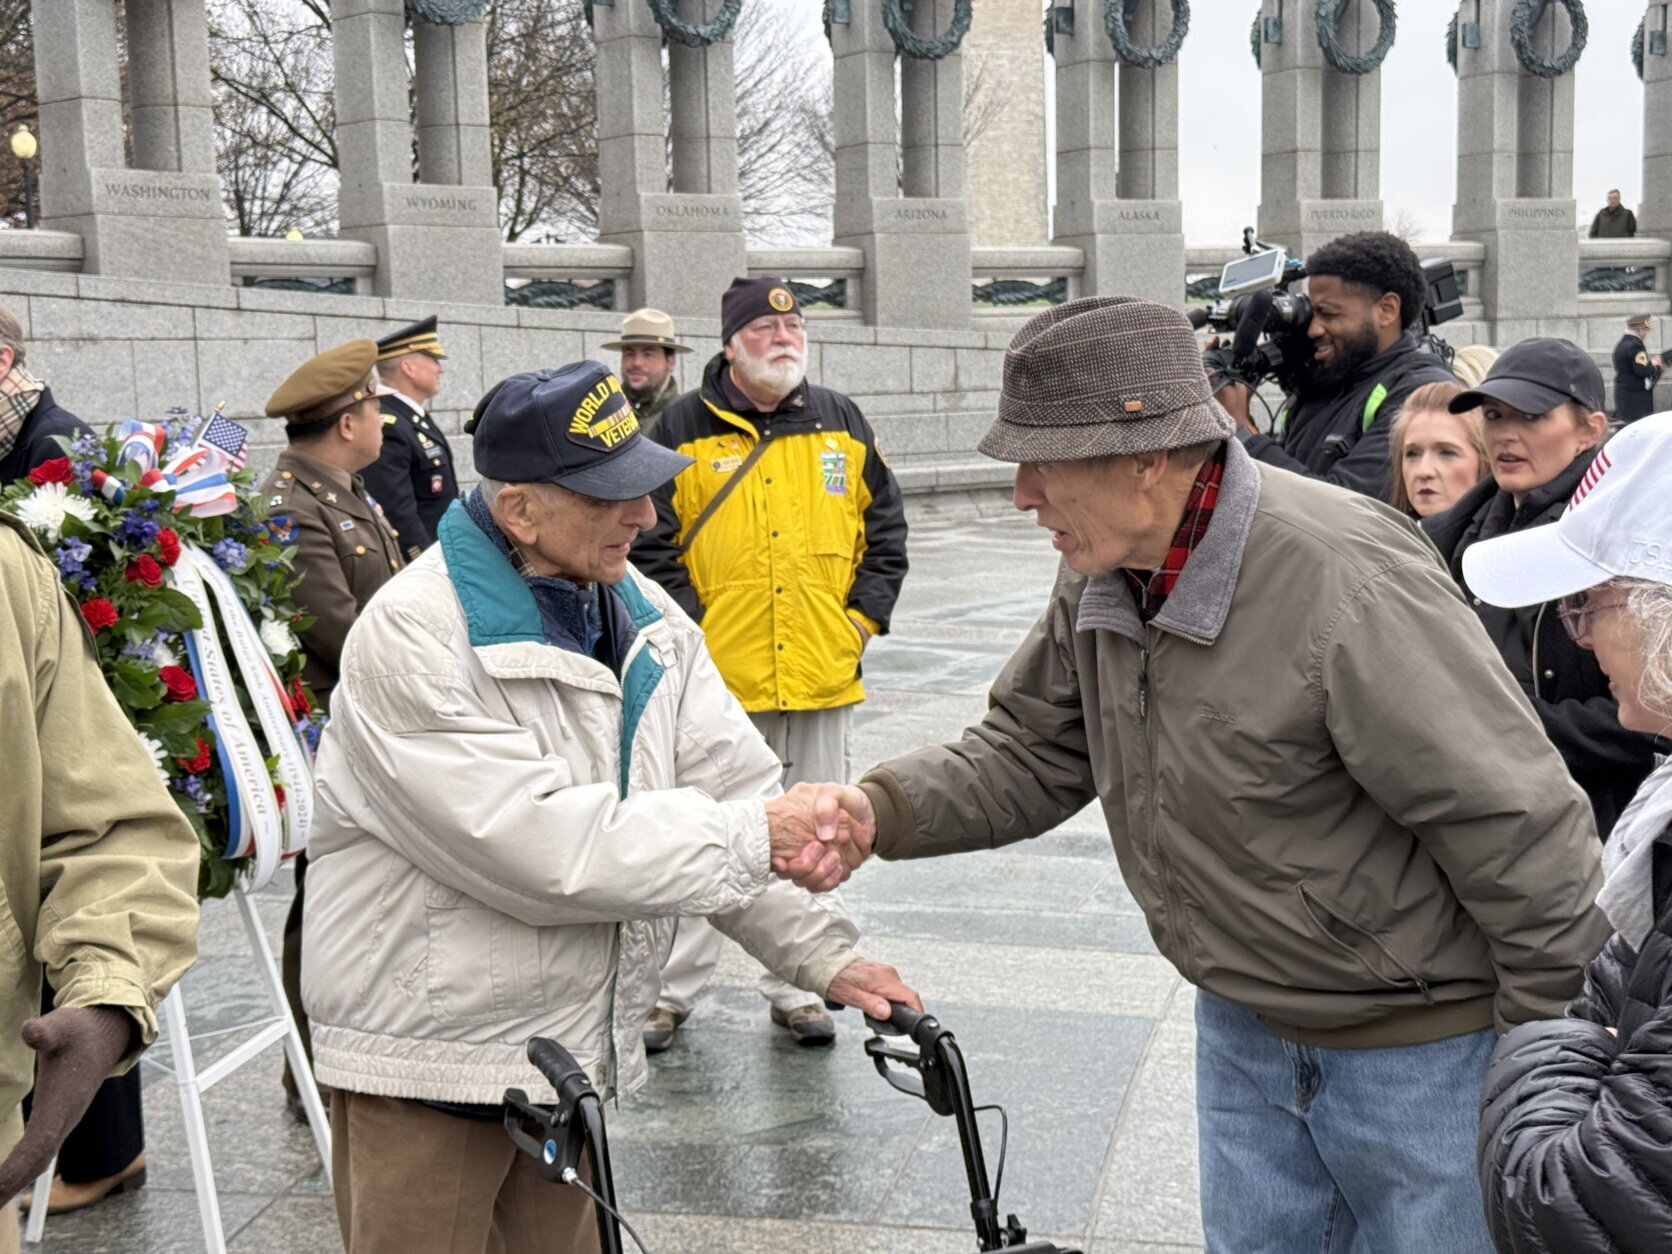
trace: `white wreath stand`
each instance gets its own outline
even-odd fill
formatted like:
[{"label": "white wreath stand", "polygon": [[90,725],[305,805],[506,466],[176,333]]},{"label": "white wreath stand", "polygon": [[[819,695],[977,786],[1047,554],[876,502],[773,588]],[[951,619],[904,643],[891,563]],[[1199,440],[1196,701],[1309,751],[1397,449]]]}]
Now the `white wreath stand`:
[{"label": "white wreath stand", "polygon": [[[235,888],[232,894],[256,959],[260,977],[273,1013],[272,1017],[204,1035],[200,1040],[258,1026],[256,1034],[220,1059],[200,1070],[194,1061],[182,995],[177,984],[161,1002],[160,1007],[174,1066],[169,1068],[148,1058],[153,1064],[174,1075],[182,1107],[183,1121],[207,1254],[225,1254],[226,1245],[202,1105],[202,1095],[281,1040],[320,1155],[328,1186],[331,1182],[331,1135],[327,1117],[283,989],[282,978],[250,893],[260,885],[253,883]],[[25,1243],[38,1244],[43,1236],[55,1159],[37,1180],[24,1234]]]}]

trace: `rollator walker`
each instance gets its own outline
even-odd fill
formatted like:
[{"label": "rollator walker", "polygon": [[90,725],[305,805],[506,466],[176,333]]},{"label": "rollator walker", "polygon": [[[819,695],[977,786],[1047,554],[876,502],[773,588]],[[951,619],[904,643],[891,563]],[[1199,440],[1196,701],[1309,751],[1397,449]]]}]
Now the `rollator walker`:
[{"label": "rollator walker", "polygon": [[[980,1251],[1006,1250],[1014,1254],[1082,1254],[1045,1241],[1031,1241],[1014,1213],[1000,1223],[997,1194],[1003,1178],[1005,1148],[1001,1145],[997,1185],[990,1185],[963,1055],[951,1032],[929,1014],[921,1014],[900,1003],[891,1003],[894,1012],[886,1023],[866,1017],[865,1024],[875,1034],[863,1044],[881,1076],[894,1088],[925,1101],[934,1113],[955,1119],[970,1190],[970,1210]],[[594,1202],[602,1254],[623,1254],[623,1227],[643,1254],[650,1250],[618,1212],[601,1100],[584,1071],[559,1043],[537,1037],[527,1044],[528,1058],[558,1093],[555,1106],[534,1105],[521,1089],[506,1092],[505,1129],[519,1150],[535,1159],[544,1180],[582,1189]],[[591,1172],[590,1186],[581,1176],[583,1157]],[[900,1039],[907,1038],[916,1048],[908,1048]]]}]

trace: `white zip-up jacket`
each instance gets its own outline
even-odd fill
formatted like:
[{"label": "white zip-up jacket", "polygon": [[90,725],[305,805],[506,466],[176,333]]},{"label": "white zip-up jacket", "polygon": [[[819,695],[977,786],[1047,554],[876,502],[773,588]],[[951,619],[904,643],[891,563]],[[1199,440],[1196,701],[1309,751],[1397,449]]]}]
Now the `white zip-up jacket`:
[{"label": "white zip-up jacket", "polygon": [[349,634],[316,769],[318,800],[309,853],[302,983],[320,1082],[354,1092],[459,1103],[498,1103],[509,1086],[551,1101],[551,1091],[523,1054],[531,1036],[555,1038],[587,1069],[600,1092],[632,1093],[647,1077],[641,1026],[653,1007],[678,916],[705,916],[781,977],[819,994],[856,955],[857,930],[832,895],[815,897],[771,875],[764,802],[779,793],[780,765],[723,684],[696,625],[653,583],[632,570],[617,588],[637,630],[620,678],[597,660],[544,644],[534,597],[503,554],[457,503],[440,522],[440,542],[378,592]]}]

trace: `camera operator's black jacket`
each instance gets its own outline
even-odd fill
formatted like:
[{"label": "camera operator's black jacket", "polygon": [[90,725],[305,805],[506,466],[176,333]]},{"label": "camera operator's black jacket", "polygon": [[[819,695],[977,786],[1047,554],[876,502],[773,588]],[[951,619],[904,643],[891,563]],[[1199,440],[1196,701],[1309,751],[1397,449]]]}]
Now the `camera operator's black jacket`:
[{"label": "camera operator's black jacket", "polygon": [[1672,1124],[1672,847],[1663,833],[1652,851],[1653,897],[1657,920],[1638,951],[1616,932],[1586,970],[1584,989],[1563,1018],[1522,1024],[1501,1040],[1490,1065],[1483,1092],[1478,1157],[1488,1224],[1496,1249],[1504,1254],[1564,1254],[1579,1251],[1659,1254],[1672,1248],[1672,1151],[1666,1131]]},{"label": "camera operator's black jacket", "polygon": [[1572,775],[1591,801],[1600,837],[1606,840],[1623,809],[1654,765],[1655,738],[1620,727],[1617,705],[1593,653],[1570,640],[1552,603],[1508,610],[1484,603],[1469,590],[1462,575],[1462,555],[1474,542],[1557,521],[1596,453],[1588,449],[1551,482],[1526,494],[1518,510],[1510,493],[1488,478],[1464,495],[1452,509],[1421,524],[1439,550],[1515,678],[1520,682]]},{"label": "camera operator's black jacket", "polygon": [[1407,395],[1432,382],[1456,382],[1451,372],[1436,356],[1422,349],[1414,335],[1406,331],[1393,346],[1364,365],[1344,386],[1333,394],[1287,398],[1278,416],[1278,436],[1242,434],[1246,448],[1256,460],[1385,500],[1389,485],[1389,427]]}]

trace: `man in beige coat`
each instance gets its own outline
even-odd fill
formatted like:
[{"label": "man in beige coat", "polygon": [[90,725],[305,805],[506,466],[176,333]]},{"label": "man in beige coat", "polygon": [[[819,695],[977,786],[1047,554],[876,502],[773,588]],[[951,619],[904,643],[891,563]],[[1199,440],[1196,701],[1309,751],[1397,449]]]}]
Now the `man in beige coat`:
[{"label": "man in beige coat", "polygon": [[1434,551],[1404,518],[1361,495],[1255,463],[1232,438],[1232,421],[1211,398],[1190,327],[1176,311],[1125,297],[1065,304],[1030,321],[1007,351],[998,419],[981,449],[1017,465],[1014,501],[1050,531],[1064,565],[1045,612],[993,686],[988,714],[956,744],[921,750],[876,769],[855,788],[822,790],[822,817],[843,806],[884,858],[922,857],[1003,845],[1048,832],[1094,800],[1100,801],[1123,875],[1161,953],[1196,987],[1198,1122],[1203,1223],[1208,1251],[1376,1250],[1379,1254],[1478,1254],[1489,1249],[1473,1167],[1478,1097],[1497,1029],[1560,1013],[1608,929],[1594,903],[1601,877],[1591,809]]},{"label": "man in beige coat", "polygon": [[[166,791],[150,755],[109,693],[86,629],[32,535],[10,515],[0,517],[0,772],[0,1043],[0,1254],[18,1249],[14,1196],[43,1170],[106,1076],[124,1071],[157,1036],[155,1006],[195,958],[198,909],[195,894],[200,854],[197,837]],[[43,973],[57,991],[54,1010],[37,1018]],[[27,1133],[23,1130],[20,1103],[33,1085],[36,1094]]]}]

